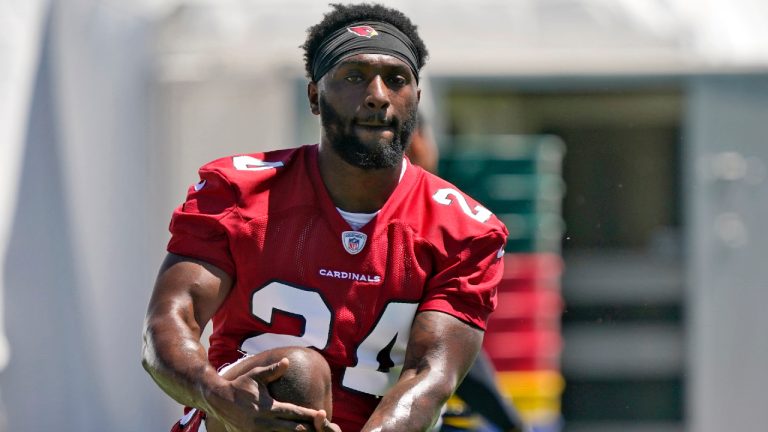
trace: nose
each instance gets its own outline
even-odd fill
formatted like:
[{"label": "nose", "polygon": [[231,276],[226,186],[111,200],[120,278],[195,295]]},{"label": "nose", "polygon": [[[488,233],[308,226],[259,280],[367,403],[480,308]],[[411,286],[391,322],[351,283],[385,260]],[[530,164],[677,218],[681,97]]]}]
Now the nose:
[{"label": "nose", "polygon": [[390,104],[387,87],[380,76],[376,76],[370,83],[367,89],[367,94],[365,99],[365,103],[367,107],[373,110],[384,110],[388,108]]}]

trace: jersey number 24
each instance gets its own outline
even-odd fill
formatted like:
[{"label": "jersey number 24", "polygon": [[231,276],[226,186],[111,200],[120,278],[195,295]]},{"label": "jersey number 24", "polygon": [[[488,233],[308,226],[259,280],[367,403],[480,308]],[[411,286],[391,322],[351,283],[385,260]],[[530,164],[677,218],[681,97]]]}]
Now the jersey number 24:
[{"label": "jersey number 24", "polygon": [[[342,385],[350,389],[378,396],[382,396],[397,380],[401,372],[411,326],[418,304],[412,303],[390,302],[386,306],[369,333],[356,348],[357,363],[345,371]],[[254,292],[251,300],[252,314],[266,323],[271,325],[274,312],[278,311],[304,320],[304,331],[300,336],[266,333],[249,338],[242,343],[241,348],[245,353],[256,353],[277,347],[294,346],[308,346],[321,350],[327,347],[332,329],[332,311],[318,292],[275,281]]]}]

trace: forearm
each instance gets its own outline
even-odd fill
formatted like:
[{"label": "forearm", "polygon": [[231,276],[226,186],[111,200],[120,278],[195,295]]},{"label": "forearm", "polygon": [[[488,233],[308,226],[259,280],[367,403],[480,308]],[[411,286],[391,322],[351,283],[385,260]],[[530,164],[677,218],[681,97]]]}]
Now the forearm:
[{"label": "forearm", "polygon": [[161,389],[178,402],[187,406],[206,409],[207,405],[206,396],[212,387],[223,384],[223,380],[208,361],[205,349],[199,341],[200,330],[196,324],[191,324],[176,314],[170,314],[163,316],[148,316],[144,329],[142,357],[142,363],[144,367]]},{"label": "forearm", "polygon": [[149,304],[143,330],[142,364],[159,386],[170,396],[182,404],[208,410],[207,398],[213,390],[224,397],[229,397],[227,383],[208,362],[206,351],[200,342],[201,330],[210,320],[231,288],[231,278],[223,271],[209,264],[169,253],[161,267]]},{"label": "forearm", "polygon": [[366,432],[402,431],[426,431],[431,429],[440,414],[441,408],[451,395],[456,384],[455,380],[431,369],[424,369],[417,372],[405,372],[398,382],[387,393],[382,399],[362,430]]},{"label": "forearm", "polygon": [[438,418],[441,409],[466,374],[480,349],[483,332],[464,323],[449,315],[434,311],[425,311],[417,314],[412,324],[409,342],[401,375],[396,384],[388,390],[363,428],[365,432],[381,431],[412,432],[429,430]]}]

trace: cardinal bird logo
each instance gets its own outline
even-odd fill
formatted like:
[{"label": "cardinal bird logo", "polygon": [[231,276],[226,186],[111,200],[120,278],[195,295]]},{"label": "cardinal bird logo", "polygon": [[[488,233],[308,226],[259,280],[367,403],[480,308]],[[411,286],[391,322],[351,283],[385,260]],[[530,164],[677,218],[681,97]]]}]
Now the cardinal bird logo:
[{"label": "cardinal bird logo", "polygon": [[352,33],[358,36],[369,38],[378,35],[378,32],[370,26],[364,25],[366,26],[362,26],[348,27],[347,30]]}]

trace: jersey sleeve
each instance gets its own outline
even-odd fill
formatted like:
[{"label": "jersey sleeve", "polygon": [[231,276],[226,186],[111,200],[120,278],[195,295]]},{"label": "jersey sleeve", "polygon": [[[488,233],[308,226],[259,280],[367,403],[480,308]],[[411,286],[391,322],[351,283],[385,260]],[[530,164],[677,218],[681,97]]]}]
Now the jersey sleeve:
[{"label": "jersey sleeve", "polygon": [[485,330],[489,315],[495,310],[497,302],[497,288],[503,273],[503,261],[501,257],[507,236],[500,232],[494,231],[474,238],[459,253],[452,256],[443,257],[443,262],[438,271],[427,283],[426,295],[419,307],[419,311],[432,310],[444,312],[481,329]]},{"label": "jersey sleeve", "polygon": [[222,221],[237,208],[237,194],[226,178],[214,170],[209,170],[204,167],[200,171],[200,182],[190,187],[186,200],[183,204],[174,211],[170,224],[171,238],[168,245],[167,250],[172,253],[198,259],[212,264],[226,272],[230,275],[234,275],[235,268],[229,242],[230,234]]}]

